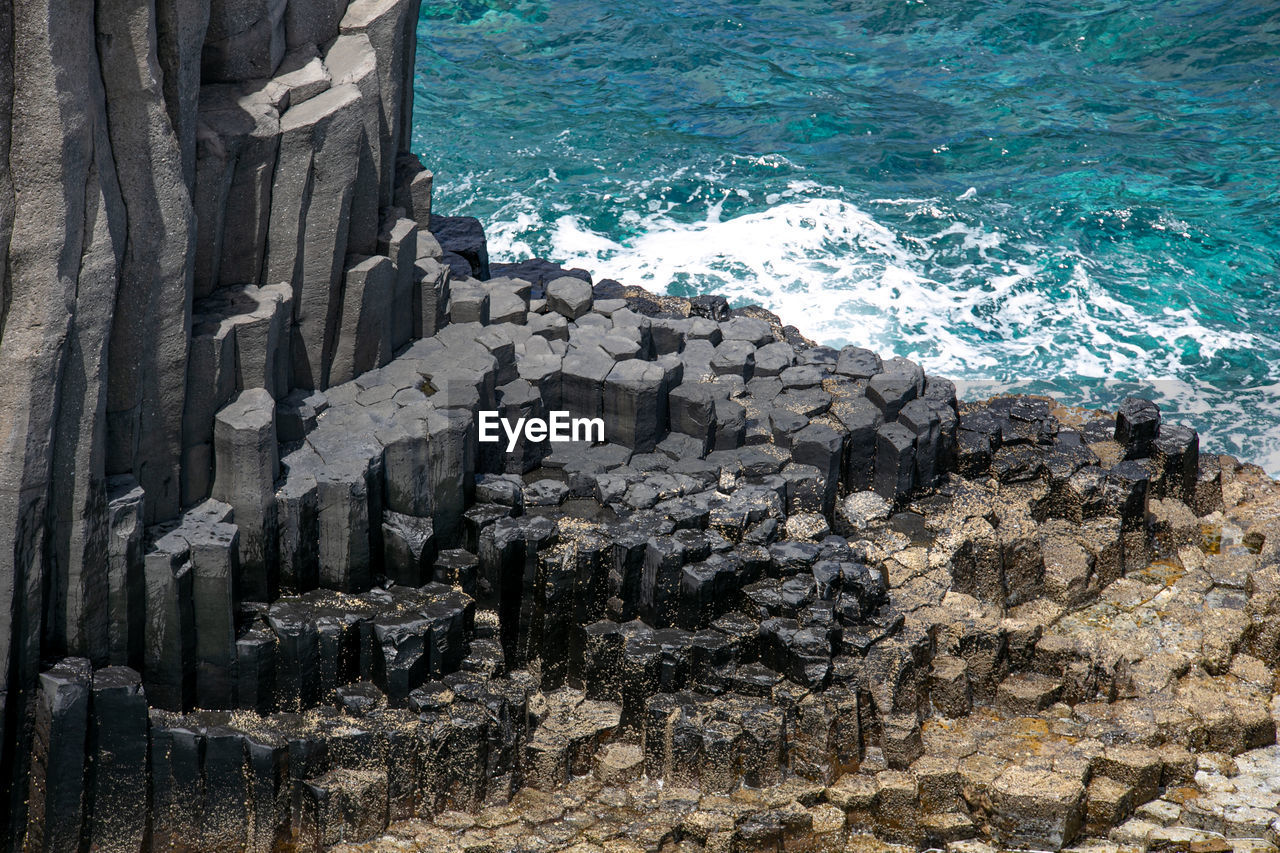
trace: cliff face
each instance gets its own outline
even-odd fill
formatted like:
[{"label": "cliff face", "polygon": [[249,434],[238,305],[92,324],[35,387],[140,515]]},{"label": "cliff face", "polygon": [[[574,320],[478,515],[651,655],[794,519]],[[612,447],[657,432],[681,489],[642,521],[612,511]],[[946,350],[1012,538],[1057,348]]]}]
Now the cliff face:
[{"label": "cliff face", "polygon": [[[540,260],[491,265],[478,221],[431,215],[431,176],[408,151],[417,0],[101,0],[93,10],[61,0],[0,0],[0,612],[0,848],[28,851],[619,850],[913,850],[1058,849],[1104,833],[1135,849],[1274,850],[1280,795],[1258,787],[1276,765],[1277,680],[1280,651],[1280,485],[1233,459],[1200,453],[1198,434],[1133,398],[1113,416],[1073,412],[1032,397],[960,404],[954,384],[907,359],[814,345],[762,309],[648,294]],[[480,440],[479,415],[528,424],[562,413],[603,421],[604,441],[543,442],[528,430],[510,446]]]},{"label": "cliff face", "polygon": [[[408,153],[418,0],[103,0],[94,4],[50,0],[0,1],[0,502],[0,698],[5,821],[13,838],[22,830],[33,711],[30,699],[42,662],[70,654],[97,664],[142,664],[141,638],[128,633],[144,619],[132,582],[111,568],[135,563],[146,546],[141,529],[170,521],[214,492],[214,415],[243,390],[262,389],[272,403],[296,390],[326,388],[349,326],[378,339],[369,368],[409,341],[412,324],[391,322],[388,301],[376,318],[348,299],[347,270],[372,265],[384,270],[404,297],[421,282],[414,219],[430,216],[430,176]],[[388,258],[404,242],[414,248]]]}]

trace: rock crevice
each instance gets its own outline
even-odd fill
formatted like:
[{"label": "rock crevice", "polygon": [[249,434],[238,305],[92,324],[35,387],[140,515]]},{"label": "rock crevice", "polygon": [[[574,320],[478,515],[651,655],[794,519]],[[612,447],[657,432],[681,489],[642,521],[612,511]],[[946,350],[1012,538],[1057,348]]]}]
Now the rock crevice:
[{"label": "rock crevice", "polygon": [[[83,8],[56,1],[0,5],[0,358],[5,377],[0,394],[0,526],[5,540],[0,551],[0,669],[3,675],[3,823],[13,844],[21,840],[40,664],[69,653],[98,665],[143,664],[129,635],[142,624],[144,610],[134,607],[123,628],[111,620],[132,600],[136,568],[114,572],[117,523],[112,483],[130,482],[129,527],[172,524],[210,495],[214,481],[213,416],[235,393],[264,388],[276,398],[324,386],[343,309],[341,297],[348,250],[375,254],[380,221],[405,217],[392,203],[423,171],[406,147],[418,4],[412,0],[334,5],[333,0],[139,0],[108,0]],[[346,96],[336,111],[342,130],[328,137],[306,118],[308,103],[333,86]],[[276,277],[267,253],[293,243],[298,261]],[[249,526],[240,534],[243,549],[263,539]],[[132,561],[143,545],[130,543],[118,557]],[[271,313],[257,288],[285,309]],[[353,211],[359,223],[353,243],[347,235]]]},{"label": "rock crevice", "polygon": [[[100,0],[93,16],[60,2],[0,3],[0,158],[0,531],[0,827],[11,850],[868,850],[932,848],[1275,850],[1280,798],[1264,784],[1275,757],[1280,626],[1280,487],[1252,466],[1200,451],[1197,435],[1136,398],[1113,413],[1071,411],[1039,397],[959,402],[954,384],[905,358],[817,346],[762,308],[654,295],[544,261],[490,258],[480,222],[431,210],[431,174],[408,149],[418,4],[413,0]],[[603,440],[483,442],[477,424],[488,411],[510,418],[603,418]]]}]

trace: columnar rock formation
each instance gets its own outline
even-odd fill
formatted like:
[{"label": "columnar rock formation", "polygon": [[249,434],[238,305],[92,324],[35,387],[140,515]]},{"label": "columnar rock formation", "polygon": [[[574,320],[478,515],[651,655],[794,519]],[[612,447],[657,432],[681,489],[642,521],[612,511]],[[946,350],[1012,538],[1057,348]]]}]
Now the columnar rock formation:
[{"label": "columnar rock formation", "polygon": [[[407,150],[417,4],[409,0],[101,1],[95,10],[0,0],[1,134],[0,470],[3,830],[7,848],[38,851],[513,850],[872,850],[892,845],[1055,849],[1107,833],[1130,847],[1273,850],[1280,795],[1263,789],[1276,735],[1275,671],[1280,654],[1280,486],[1233,459],[1201,454],[1196,434],[1136,398],[1112,414],[1069,411],[1040,398],[960,403],[953,384],[907,359],[814,345],[763,309],[657,296],[542,261],[491,261],[477,220],[432,215],[431,176]],[[559,411],[603,421],[603,440],[481,442],[480,413],[535,420]]]},{"label": "columnar rock formation", "polygon": [[[231,534],[203,530],[191,554],[221,552],[240,557],[233,600],[266,599],[274,531],[272,470],[227,467],[215,476],[215,447],[245,439],[214,416],[235,398],[246,407],[325,387],[336,357],[346,372],[384,362],[408,340],[407,313],[353,294],[347,283],[372,264],[407,305],[412,288],[438,284],[416,265],[416,220],[430,217],[430,176],[408,152],[418,0],[110,0],[94,4],[26,1],[0,3],[0,375],[0,715],[1,821],[12,838],[22,831],[41,662],[72,654],[98,665],[145,665],[143,564],[159,566],[157,525],[181,526],[180,515],[215,494],[234,493],[241,518]],[[274,422],[258,438],[274,447]],[[212,589],[197,568],[194,589]],[[187,584],[176,562],[172,583]],[[234,636],[232,613],[220,617]]]}]

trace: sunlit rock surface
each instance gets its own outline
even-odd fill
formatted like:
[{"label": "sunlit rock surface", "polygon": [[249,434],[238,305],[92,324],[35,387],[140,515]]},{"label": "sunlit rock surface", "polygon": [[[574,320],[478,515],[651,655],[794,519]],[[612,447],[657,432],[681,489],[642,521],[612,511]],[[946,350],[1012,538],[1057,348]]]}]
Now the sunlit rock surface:
[{"label": "sunlit rock surface", "polygon": [[[763,309],[654,295],[547,262],[490,259],[481,223],[431,210],[431,175],[407,149],[417,4],[409,0],[284,0],[103,9],[97,17],[17,3],[0,38],[15,60],[0,71],[6,135],[0,138],[0,382],[2,563],[0,822],[8,849],[65,850],[854,850],[925,848],[1271,850],[1276,838],[1274,669],[1280,657],[1280,490],[1258,468],[1200,451],[1197,435],[1139,399],[1110,414],[1066,410],[1043,398],[957,402],[954,384],[906,359],[816,346]],[[518,419],[601,418],[603,440],[479,442],[481,412]]]}]

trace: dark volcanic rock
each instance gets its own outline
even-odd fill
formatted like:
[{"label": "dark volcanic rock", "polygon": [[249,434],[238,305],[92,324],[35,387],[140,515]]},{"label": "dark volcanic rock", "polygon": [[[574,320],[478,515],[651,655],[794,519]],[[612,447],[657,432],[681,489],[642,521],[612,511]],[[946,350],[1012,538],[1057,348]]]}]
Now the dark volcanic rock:
[{"label": "dark volcanic rock", "polygon": [[487,243],[482,225],[478,220],[471,217],[450,217],[433,215],[430,216],[429,229],[445,252],[451,252],[465,259],[469,266],[469,274],[483,281],[490,279],[490,273]]},{"label": "dark volcanic rock", "polygon": [[[1280,660],[1277,488],[1254,467],[1201,453],[1194,430],[1165,422],[1152,402],[1126,399],[1114,419],[1022,395],[960,403],[954,384],[907,359],[815,345],[763,307],[652,294],[541,260],[491,265],[481,222],[431,211],[432,174],[409,152],[418,6],[408,0],[181,3],[140,14],[52,15],[26,3],[0,15],[0,109],[0,268],[0,415],[7,417],[0,602],[9,620],[0,640],[0,819],[6,850],[242,850],[416,847],[424,849],[871,849],[849,828],[907,847],[1061,847],[1090,832],[1126,847],[1209,852],[1274,838],[1274,668]],[[604,421],[604,431],[565,442],[537,431],[553,413]],[[486,412],[528,427],[511,445],[477,440]]]}]

